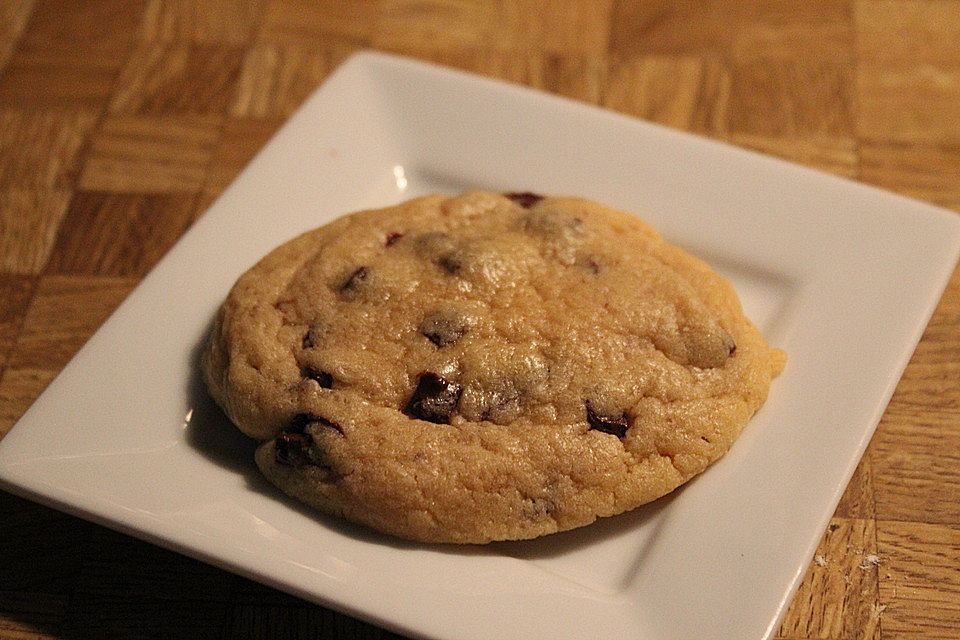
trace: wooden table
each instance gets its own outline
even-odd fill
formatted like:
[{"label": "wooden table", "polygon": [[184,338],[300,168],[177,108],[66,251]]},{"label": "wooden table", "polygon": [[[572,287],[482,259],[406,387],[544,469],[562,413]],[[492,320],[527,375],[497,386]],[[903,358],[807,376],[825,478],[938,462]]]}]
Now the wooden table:
[{"label": "wooden table", "polygon": [[[337,0],[1,0],[0,5],[0,435],[4,434],[76,351],[311,91],[348,53],[364,47],[396,52],[528,85],[764,152],[960,210],[960,2],[950,0],[548,0],[346,2]],[[840,505],[779,633],[781,638],[960,638],[960,277],[956,272]],[[0,638],[95,637],[290,637],[381,638],[392,634],[102,528],[4,494],[0,496]]]}]

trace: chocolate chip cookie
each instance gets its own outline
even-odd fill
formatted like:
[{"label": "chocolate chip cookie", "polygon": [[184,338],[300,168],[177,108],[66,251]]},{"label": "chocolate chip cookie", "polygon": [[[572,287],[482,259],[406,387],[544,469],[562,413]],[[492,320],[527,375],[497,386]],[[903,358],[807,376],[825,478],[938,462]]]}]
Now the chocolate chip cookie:
[{"label": "chocolate chip cookie", "polygon": [[744,315],[732,286],[699,260],[669,244],[637,217],[577,198],[474,192],[455,197],[429,196],[384,209],[354,213],[294,239],[270,253],[238,280],[219,312],[203,361],[203,374],[212,395],[240,430],[261,442],[255,461],[269,480],[290,495],[318,509],[400,537],[429,542],[477,543],[534,537],[581,526],[637,507],[677,488],[723,455],[766,398],[771,381],[784,367],[784,353],[769,346]]}]

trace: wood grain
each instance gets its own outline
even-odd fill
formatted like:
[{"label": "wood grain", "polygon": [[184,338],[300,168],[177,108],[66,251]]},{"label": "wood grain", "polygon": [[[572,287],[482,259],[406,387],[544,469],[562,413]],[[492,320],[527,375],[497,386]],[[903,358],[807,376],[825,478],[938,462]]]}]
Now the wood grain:
[{"label": "wood grain", "polygon": [[95,113],[86,111],[8,110],[0,109],[0,188],[21,188],[41,190],[46,189],[69,188],[73,185],[77,157],[96,121]]},{"label": "wood grain", "polygon": [[[86,0],[1,0],[0,5],[0,433],[1,438],[119,303],[337,65],[358,48],[376,48],[539,89],[779,157],[960,211],[960,2],[949,0]],[[960,638],[960,274],[957,270],[843,496],[777,635],[781,640]],[[374,639],[398,636],[258,584],[0,492],[0,638],[147,637]]]},{"label": "wood grain", "polygon": [[0,272],[19,274],[35,274],[41,271],[50,254],[54,239],[62,221],[70,195],[68,191],[57,189],[19,189],[0,190]]},{"label": "wood grain", "polygon": [[89,147],[78,184],[81,189],[90,190],[147,193],[196,192],[203,186],[209,162],[222,128],[222,119],[214,116],[198,117],[154,116],[112,116],[105,119],[90,140]]}]

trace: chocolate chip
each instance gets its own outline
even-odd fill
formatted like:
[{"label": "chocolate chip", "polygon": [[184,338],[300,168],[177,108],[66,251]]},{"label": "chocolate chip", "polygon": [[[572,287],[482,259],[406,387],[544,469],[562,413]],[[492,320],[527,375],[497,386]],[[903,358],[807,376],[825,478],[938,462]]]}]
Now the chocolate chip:
[{"label": "chocolate chip", "polygon": [[285,433],[293,433],[304,434],[308,425],[317,420],[318,417],[312,414],[304,413],[297,413],[292,419],[288,425],[284,430]]},{"label": "chocolate chip", "polygon": [[530,192],[510,192],[503,195],[523,208],[529,209],[544,198],[544,196]]},{"label": "chocolate chip", "polygon": [[390,247],[403,237],[404,233],[395,232],[391,232],[386,236],[385,243],[385,247]]},{"label": "chocolate chip", "polygon": [[468,326],[464,319],[450,312],[435,311],[424,318],[419,327],[420,333],[426,337],[436,346],[442,348],[455,343],[468,331]]},{"label": "chocolate chip", "polygon": [[590,428],[622,438],[624,437],[629,427],[628,419],[625,413],[622,413],[618,416],[612,416],[603,414],[596,411],[589,400],[585,402],[587,418]]},{"label": "chocolate chip", "polygon": [[448,424],[459,400],[462,390],[460,385],[431,372],[425,372],[420,374],[417,385],[411,397],[404,410],[407,414],[419,419],[440,424]]},{"label": "chocolate chip", "polygon": [[284,433],[289,433],[306,434],[306,429],[312,425],[320,425],[334,430],[343,435],[342,427],[336,423],[326,418],[310,413],[298,413],[293,418],[286,428],[284,429]]},{"label": "chocolate chip", "polygon": [[311,367],[305,367],[301,373],[303,378],[312,380],[318,383],[320,387],[328,389],[332,388],[333,378],[331,374],[327,372],[317,370]]},{"label": "chocolate chip", "polygon": [[295,415],[283,432],[278,435],[274,442],[275,460],[277,464],[296,467],[308,465],[319,468],[332,479],[336,477],[330,464],[324,460],[322,451],[318,450],[315,444],[313,436],[307,432],[308,427],[318,425],[333,429],[342,435],[343,431],[339,425],[322,417],[307,413],[300,413]]},{"label": "chocolate chip", "polygon": [[437,264],[446,272],[451,275],[457,274],[463,267],[463,259],[460,251],[454,251],[440,256],[437,260]]},{"label": "chocolate chip", "polygon": [[355,292],[368,278],[371,270],[365,266],[360,266],[350,274],[344,282],[340,285],[339,289],[341,293],[348,293]]},{"label": "chocolate chip", "polygon": [[282,433],[275,439],[275,459],[276,463],[287,466],[299,466],[310,463],[308,451],[313,439],[307,434],[292,432],[294,433]]}]

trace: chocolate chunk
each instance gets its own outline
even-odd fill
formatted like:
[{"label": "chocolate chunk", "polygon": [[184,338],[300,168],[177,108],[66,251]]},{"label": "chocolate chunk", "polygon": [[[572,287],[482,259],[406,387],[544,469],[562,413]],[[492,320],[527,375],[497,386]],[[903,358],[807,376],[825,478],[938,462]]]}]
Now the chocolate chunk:
[{"label": "chocolate chunk", "polygon": [[327,372],[317,370],[311,367],[305,367],[302,371],[302,377],[315,381],[323,388],[329,389],[332,388],[333,378],[331,374]]},{"label": "chocolate chunk", "polygon": [[585,402],[587,418],[590,428],[622,438],[624,437],[629,427],[628,419],[625,413],[622,413],[618,416],[612,416],[599,413],[593,408],[592,404],[589,400]]},{"label": "chocolate chunk", "polygon": [[385,243],[385,247],[390,247],[403,237],[404,234],[397,232],[391,232],[386,236]]},{"label": "chocolate chunk", "polygon": [[420,374],[417,385],[412,396],[403,411],[412,417],[439,424],[448,424],[451,416],[457,406],[462,390],[460,385],[431,372],[425,372]]},{"label": "chocolate chunk", "polygon": [[284,433],[288,433],[305,434],[307,426],[318,419],[318,417],[312,414],[304,413],[297,413],[292,419],[288,425],[284,430]]},{"label": "chocolate chunk", "polygon": [[324,458],[323,453],[316,447],[313,436],[307,432],[308,427],[317,425],[332,429],[343,436],[342,428],[337,424],[325,418],[309,413],[300,413],[295,415],[286,428],[275,440],[274,445],[276,463],[281,465],[298,467],[307,465],[319,468],[331,478],[337,477],[330,465]]},{"label": "chocolate chunk", "polygon": [[294,432],[288,433],[285,432],[280,434],[275,441],[275,461],[279,464],[287,466],[300,466],[306,464],[310,464],[309,448],[312,443],[312,439],[308,434]]},{"label": "chocolate chunk", "polygon": [[467,323],[461,318],[453,313],[440,311],[436,311],[426,316],[419,326],[420,333],[426,337],[435,345],[441,348],[456,343],[468,330]]},{"label": "chocolate chunk", "polygon": [[463,259],[460,251],[454,251],[440,256],[437,260],[437,264],[447,273],[453,275],[457,274],[463,267]]},{"label": "chocolate chunk", "polygon": [[355,269],[339,287],[340,292],[345,293],[355,292],[368,278],[370,273],[370,269],[364,265]]},{"label": "chocolate chunk", "polygon": [[544,196],[530,192],[511,192],[503,194],[503,195],[523,208],[529,209],[544,198]]},{"label": "chocolate chunk", "polygon": [[307,427],[314,425],[320,425],[334,430],[343,435],[342,427],[336,423],[326,418],[310,413],[297,413],[286,428],[284,429],[284,433],[289,433],[306,434]]}]

